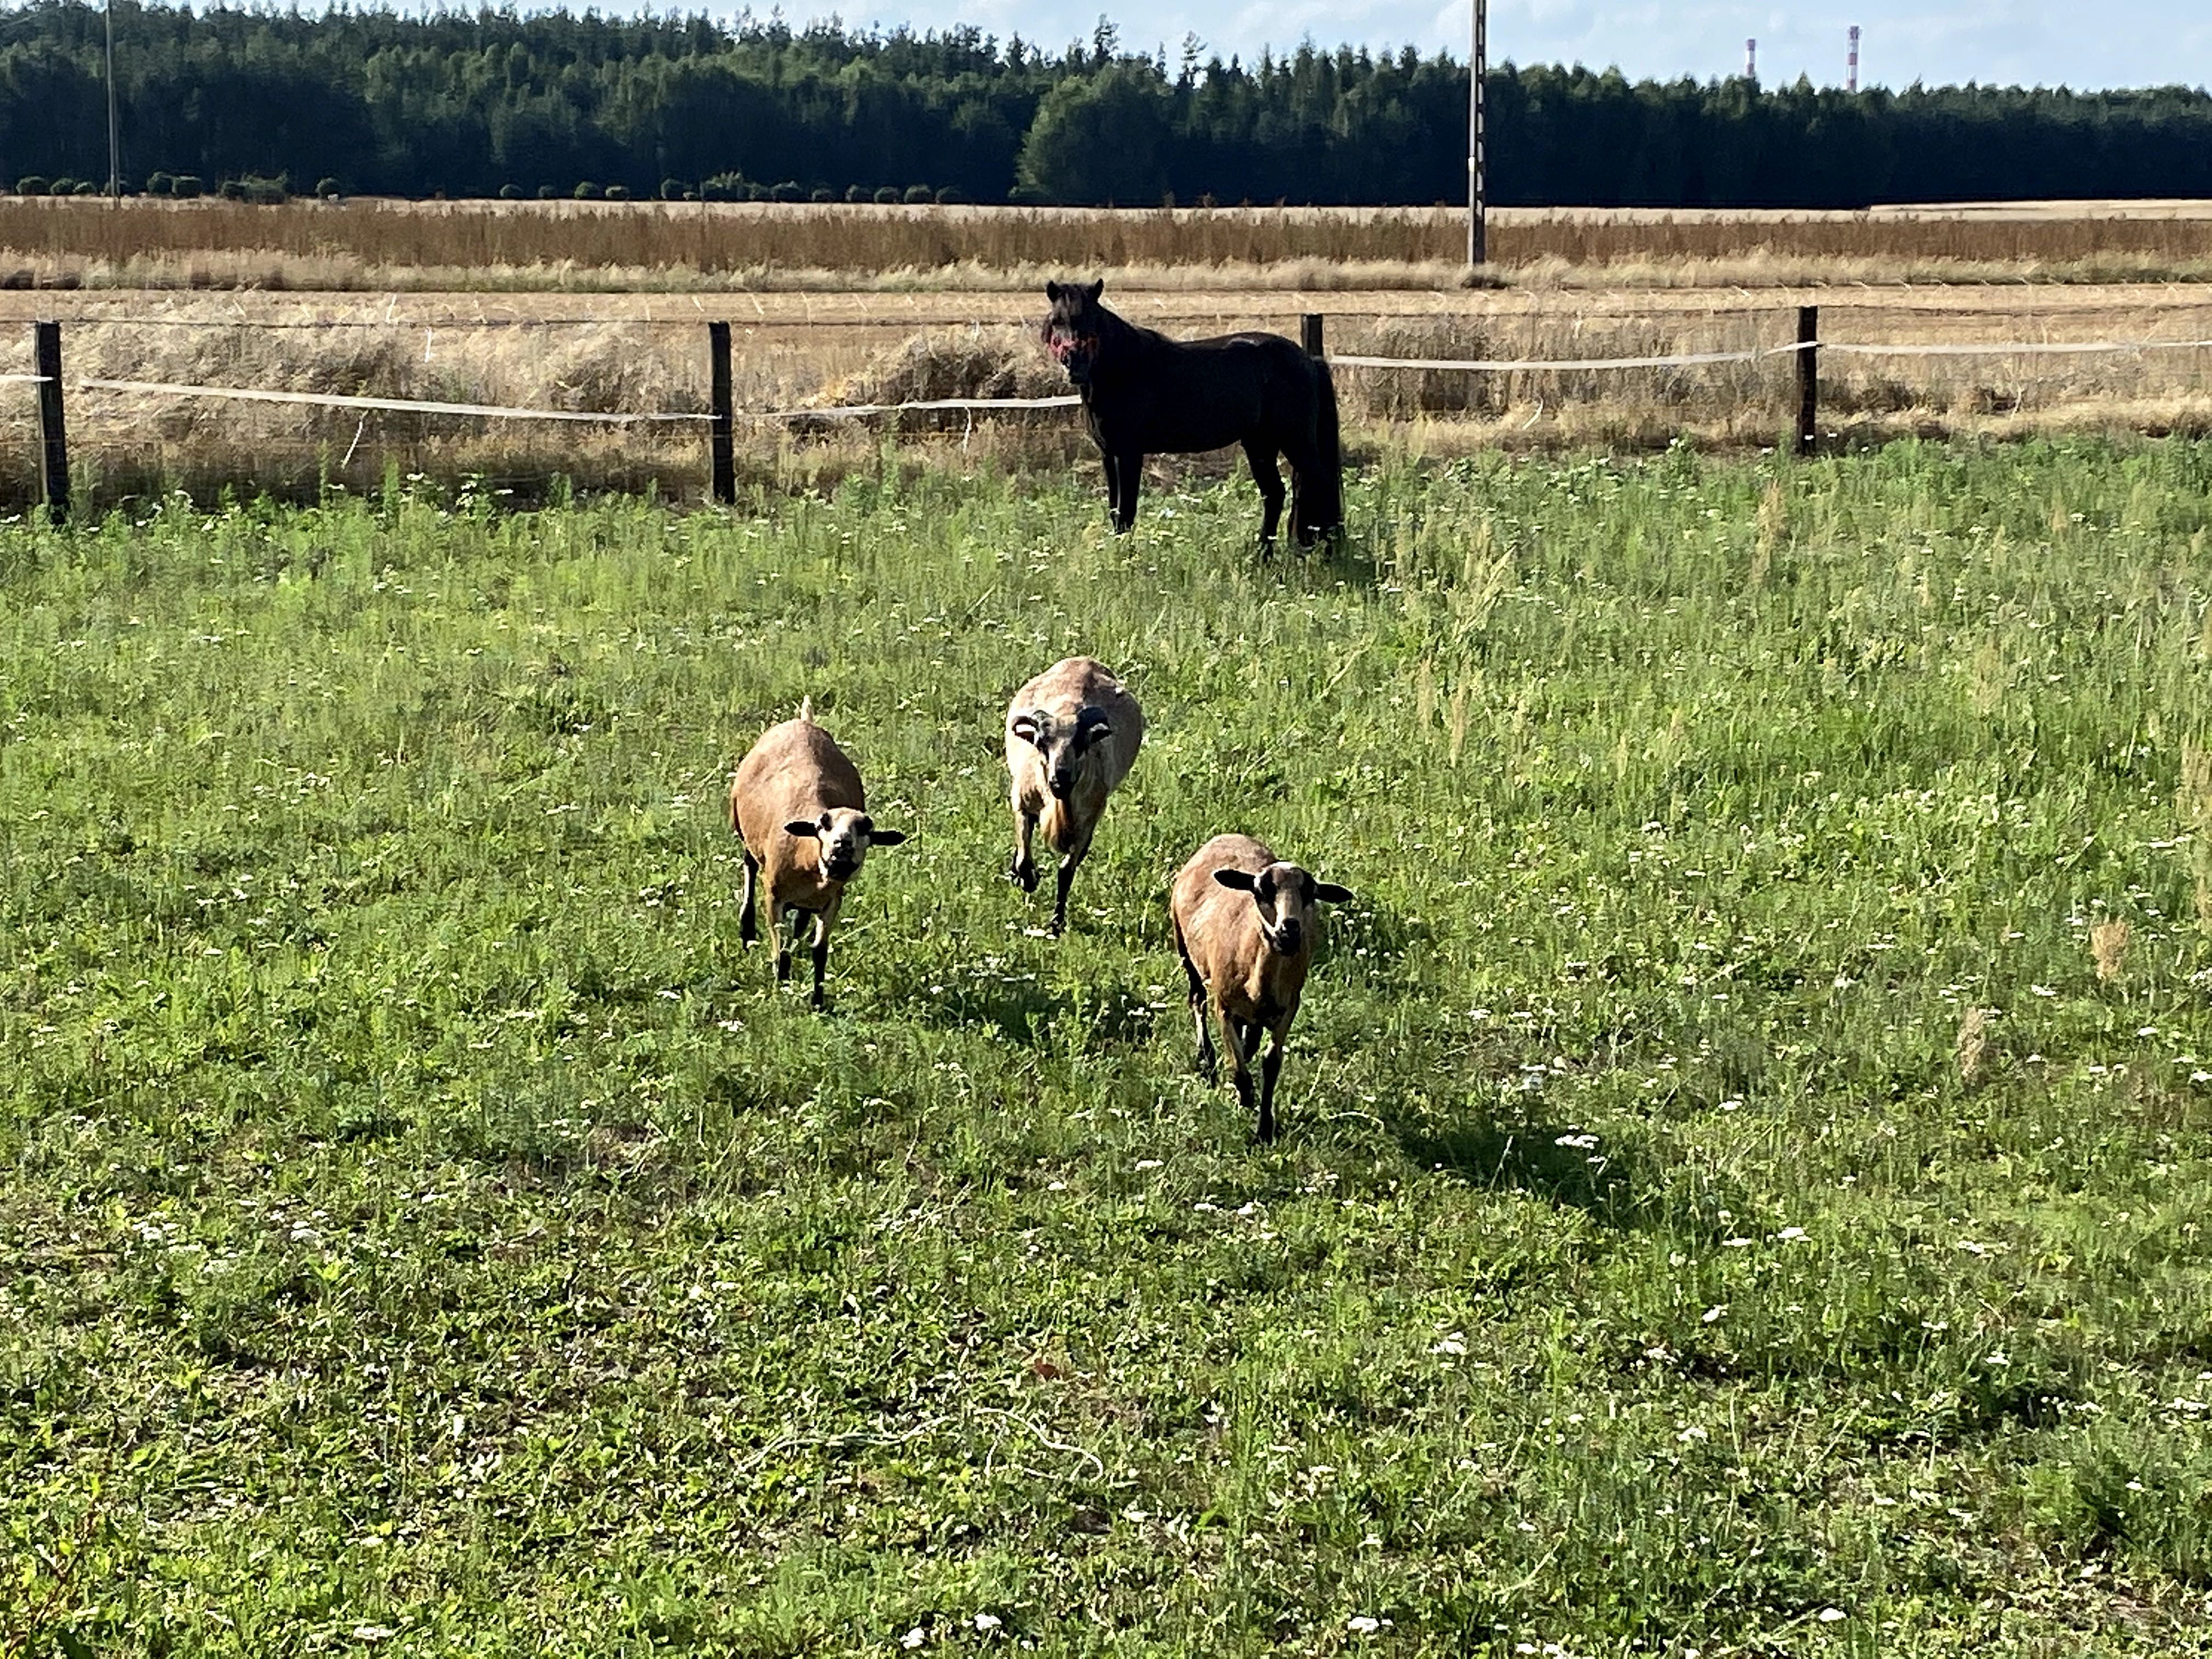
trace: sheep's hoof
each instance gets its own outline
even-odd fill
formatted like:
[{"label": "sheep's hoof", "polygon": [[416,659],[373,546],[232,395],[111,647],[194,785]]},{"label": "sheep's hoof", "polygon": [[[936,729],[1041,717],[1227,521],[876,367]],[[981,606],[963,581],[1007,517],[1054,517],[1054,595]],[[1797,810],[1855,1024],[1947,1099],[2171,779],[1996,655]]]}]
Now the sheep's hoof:
[{"label": "sheep's hoof", "polygon": [[1007,873],[1009,880],[1027,893],[1033,893],[1036,889],[1038,879],[1036,869],[1033,863],[1026,865],[1018,861],[1009,867]]}]

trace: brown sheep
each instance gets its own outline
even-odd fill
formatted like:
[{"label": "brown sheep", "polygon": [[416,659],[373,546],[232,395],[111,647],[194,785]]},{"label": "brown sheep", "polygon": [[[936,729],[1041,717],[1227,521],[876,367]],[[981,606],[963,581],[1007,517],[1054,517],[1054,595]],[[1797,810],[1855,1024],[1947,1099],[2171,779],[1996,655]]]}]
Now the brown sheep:
[{"label": "brown sheep", "polygon": [[1249,1111],[1255,1106],[1250,1064],[1262,1027],[1271,1034],[1257,1103],[1259,1139],[1271,1141],[1276,1133],[1273,1099],[1289,1028],[1297,1010],[1313,954],[1316,903],[1347,902],[1352,895],[1340,884],[1319,881],[1297,864],[1277,860],[1270,848],[1250,836],[1224,834],[1208,842],[1178,871],[1170,898],[1174,935],[1188,976],[1189,1002],[1197,1030],[1197,1068],[1210,1080],[1217,1074],[1207,1007],[1219,1023],[1241,1104]]},{"label": "brown sheep", "polygon": [[1016,847],[1008,878],[1033,893],[1039,879],[1032,854],[1032,836],[1041,826],[1048,846],[1060,855],[1052,931],[1056,936],[1065,929],[1069,890],[1077,868],[1086,856],[1109,794],[1130,769],[1143,740],[1144,720],[1137,701],[1107,669],[1092,659],[1078,657],[1062,660],[1024,684],[1011,699],[1006,714],[1004,751],[1010,775]]},{"label": "brown sheep", "polygon": [[812,720],[810,698],[797,718],[772,727],[754,744],[738,768],[729,793],[730,821],[743,842],[744,880],[740,917],[740,942],[748,946],[756,938],[756,883],[764,872],[777,980],[788,981],[791,947],[783,926],[787,910],[812,914],[813,1007],[823,1008],[828,942],[847,885],[857,875],[871,848],[896,846],[905,833],[876,827],[865,811],[864,786],[855,766],[828,732]]}]

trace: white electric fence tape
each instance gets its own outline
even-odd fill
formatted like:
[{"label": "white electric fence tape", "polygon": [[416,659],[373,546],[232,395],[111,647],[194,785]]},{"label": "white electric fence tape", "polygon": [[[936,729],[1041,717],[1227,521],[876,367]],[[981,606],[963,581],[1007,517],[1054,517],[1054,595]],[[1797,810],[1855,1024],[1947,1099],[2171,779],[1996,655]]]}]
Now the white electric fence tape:
[{"label": "white electric fence tape", "polygon": [[[1772,348],[1635,357],[1499,360],[1415,359],[1352,355],[1329,356],[1327,362],[1343,368],[1435,372],[1528,373],[1672,368],[1748,362],[1814,349],[1835,354],[1878,357],[2129,354],[2161,350],[2212,350],[2212,340],[2158,339],[2137,341],[1871,343],[1800,341]],[[156,395],[234,399],[360,410],[617,425],[712,422],[713,414],[689,411],[605,413],[87,378],[74,383],[85,390]],[[734,412],[733,420],[755,422],[860,418],[910,411],[1036,410],[1078,406],[1079,396],[1066,394],[1030,398],[939,398],[890,403]],[[43,384],[46,376],[0,373],[0,385]]]},{"label": "white electric fence tape", "polygon": [[351,409],[419,412],[495,418],[559,421],[608,424],[708,422],[712,415],[693,412],[606,413],[539,410],[503,406],[436,402],[86,378],[75,383],[82,389],[137,393],[235,399]]}]

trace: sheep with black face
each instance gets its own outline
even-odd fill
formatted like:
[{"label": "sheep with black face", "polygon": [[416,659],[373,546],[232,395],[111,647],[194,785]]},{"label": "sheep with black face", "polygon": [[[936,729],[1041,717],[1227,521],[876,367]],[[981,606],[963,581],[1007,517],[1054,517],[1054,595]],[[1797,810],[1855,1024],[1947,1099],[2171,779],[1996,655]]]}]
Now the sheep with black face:
[{"label": "sheep with black face", "polygon": [[823,1006],[828,940],[848,884],[857,876],[871,848],[899,845],[905,833],[878,827],[866,811],[865,790],[856,767],[828,732],[813,720],[810,698],[797,718],[772,727],[755,744],[737,769],[729,795],[730,822],[743,842],[744,885],[740,915],[740,942],[748,946],[757,937],[757,883],[764,878],[778,982],[790,978],[790,942],[783,931],[787,911],[812,915],[813,1007]]},{"label": "sheep with black face", "polygon": [[1060,855],[1053,932],[1064,932],[1069,892],[1076,870],[1088,853],[1109,796],[1131,769],[1142,742],[1145,723],[1137,701],[1103,665],[1080,656],[1062,660],[1024,684],[1011,699],[1006,715],[1005,750],[1010,777],[1016,846],[1008,878],[1033,893],[1039,879],[1032,850],[1033,836],[1042,828],[1048,845]]},{"label": "sheep with black face", "polygon": [[1279,860],[1266,845],[1248,836],[1224,835],[1209,841],[1179,870],[1170,894],[1174,938],[1188,977],[1189,1003],[1196,1027],[1198,1068],[1210,1079],[1217,1073],[1211,1026],[1218,1023],[1240,1102],[1248,1112],[1255,1105],[1250,1066],[1262,1029],[1271,1035],[1257,1098],[1258,1136],[1264,1142],[1276,1135],[1273,1101],[1289,1028],[1297,1011],[1313,956],[1318,903],[1346,902],[1352,895],[1338,884],[1319,881],[1296,863]]}]

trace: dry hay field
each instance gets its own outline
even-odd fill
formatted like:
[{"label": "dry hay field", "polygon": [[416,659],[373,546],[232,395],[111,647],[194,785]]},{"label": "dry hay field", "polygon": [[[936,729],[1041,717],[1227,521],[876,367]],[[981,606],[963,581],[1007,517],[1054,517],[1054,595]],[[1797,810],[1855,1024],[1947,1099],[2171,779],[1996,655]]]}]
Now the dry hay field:
[{"label": "dry hay field", "polygon": [[[1063,208],[495,201],[299,200],[275,206],[198,200],[0,198],[0,283],[12,286],[241,287],[337,289],[1025,288],[1042,272],[1095,267],[1160,287],[1334,290],[1449,286],[1464,275],[1463,208]],[[2197,280],[2212,275],[2212,203],[2165,201],[1923,204],[1846,212],[1584,209],[1498,210],[1491,216],[1491,258],[1499,276],[1518,284],[1682,286],[1893,280]]]},{"label": "dry hay field", "polygon": [[[921,398],[1048,396],[1066,387],[1032,338],[1046,275],[1104,270],[1111,301],[1133,319],[1183,337],[1258,327],[1296,334],[1302,314],[1322,313],[1333,355],[1528,361],[1768,352],[1755,361],[1624,370],[1339,371],[1353,458],[1509,449],[1656,448],[1678,438],[1743,450],[1783,442],[1796,410],[1796,307],[1817,304],[1828,343],[1939,345],[1936,356],[1822,357],[1822,430],[1831,443],[2072,430],[2192,431],[2212,424],[2206,350],[1968,354],[1966,345],[2212,341],[2212,204],[1967,204],[1835,215],[1560,210],[1496,215],[1497,264],[1475,287],[1449,256],[1464,220],[1449,210],[1075,210],[562,203],[100,204],[0,200],[0,374],[30,368],[29,319],[63,320],[67,376],[599,412],[704,412],[707,320],[733,324],[742,475],[763,489],[806,487],[893,463],[883,422],[788,417],[792,410]],[[298,496],[413,472],[533,493],[554,478],[695,497],[703,485],[706,446],[697,421],[604,428],[91,390],[70,386],[71,453],[95,496],[231,485]],[[898,416],[899,457],[971,470],[1069,464],[1089,453],[1074,416],[1058,410]],[[0,500],[20,505],[34,491],[31,393],[0,386]]]}]

